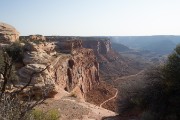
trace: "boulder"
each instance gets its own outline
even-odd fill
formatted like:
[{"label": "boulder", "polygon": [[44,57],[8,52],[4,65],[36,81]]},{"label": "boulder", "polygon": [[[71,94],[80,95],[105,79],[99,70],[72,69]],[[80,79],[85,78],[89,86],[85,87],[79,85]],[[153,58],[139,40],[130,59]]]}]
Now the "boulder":
[{"label": "boulder", "polygon": [[0,22],[0,43],[9,43],[13,42],[18,41],[19,37],[19,32],[12,26],[5,23]]}]

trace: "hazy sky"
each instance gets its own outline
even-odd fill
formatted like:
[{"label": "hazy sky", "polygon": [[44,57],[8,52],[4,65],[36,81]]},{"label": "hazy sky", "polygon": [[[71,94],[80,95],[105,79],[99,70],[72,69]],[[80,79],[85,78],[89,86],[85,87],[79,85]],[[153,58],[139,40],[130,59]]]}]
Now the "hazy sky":
[{"label": "hazy sky", "polygon": [[101,35],[120,35],[118,36],[125,35],[180,35],[180,0],[0,0],[0,20],[16,27],[19,32],[23,35],[35,34],[52,35],[76,35],[80,36]]}]

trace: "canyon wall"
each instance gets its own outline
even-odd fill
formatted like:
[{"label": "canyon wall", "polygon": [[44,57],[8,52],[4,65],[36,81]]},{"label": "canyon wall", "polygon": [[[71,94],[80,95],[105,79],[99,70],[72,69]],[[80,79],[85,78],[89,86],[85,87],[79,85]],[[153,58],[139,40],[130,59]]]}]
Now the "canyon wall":
[{"label": "canyon wall", "polygon": [[[92,49],[87,49],[82,47],[81,42],[81,40],[75,40],[59,41],[54,41],[37,43],[29,42],[25,47],[27,50],[24,56],[23,63],[24,61],[25,66],[20,69],[18,73],[21,81],[21,83],[26,84],[29,80],[30,79],[26,79],[31,77],[32,73],[41,71],[43,71],[38,74],[34,75],[32,79],[30,84],[32,93],[34,94],[38,94],[42,93],[42,90],[50,90],[50,94],[47,96],[51,96],[51,97],[58,92],[63,89],[69,92],[73,91],[74,93],[83,98],[86,93],[92,89],[94,84],[98,84],[99,82],[99,65]],[[25,91],[29,91],[29,88],[26,90]]]},{"label": "canyon wall", "polygon": [[96,56],[99,63],[102,64],[111,62],[117,60],[119,56],[119,54],[115,52],[112,48],[110,39],[107,37],[83,37],[81,38],[83,42],[82,43],[82,44],[84,48],[88,48],[93,50]]},{"label": "canyon wall", "polygon": [[83,41],[83,47],[93,49],[96,54],[106,54],[110,51],[112,50],[111,45],[110,39],[106,38],[102,38],[88,37],[82,37]]}]

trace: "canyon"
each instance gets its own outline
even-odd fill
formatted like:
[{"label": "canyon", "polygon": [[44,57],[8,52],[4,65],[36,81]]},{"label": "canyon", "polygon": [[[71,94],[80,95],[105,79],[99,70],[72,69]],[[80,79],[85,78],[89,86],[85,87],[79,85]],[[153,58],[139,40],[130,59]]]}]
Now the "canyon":
[{"label": "canyon", "polygon": [[[87,103],[87,94],[96,86],[101,85],[99,69],[99,64],[104,62],[104,59],[97,59],[98,55],[103,56],[100,54],[106,54],[111,50],[110,41],[108,40],[102,41],[96,40],[89,43],[81,38],[77,37],[70,37],[48,36],[37,35],[23,36],[19,37],[16,31],[13,26],[7,29],[13,33],[9,34],[6,34],[3,26],[1,29],[2,32],[0,42],[1,48],[6,49],[6,48],[13,49],[12,51],[14,53],[20,49],[22,50],[22,53],[17,53],[22,55],[21,59],[15,62],[16,73],[17,73],[19,80],[15,86],[11,84],[7,91],[8,92],[16,91],[17,88],[23,88],[23,86],[26,86],[20,94],[20,98],[26,99],[30,96],[37,98],[43,96],[47,98],[46,102],[50,101],[49,105],[52,102],[63,106],[63,104],[59,104],[63,101],[66,101],[69,105],[69,107],[80,106],[76,108],[78,109],[80,107],[85,107],[89,114],[84,114],[85,119],[89,118],[98,119],[109,116],[116,115],[116,113],[112,112],[100,107]],[[73,109],[73,113],[68,116],[60,117],[65,120],[70,118],[69,117],[76,116],[82,118],[83,114],[78,116],[76,115],[78,111],[74,110]],[[87,44],[94,44],[95,48],[88,47]],[[49,107],[45,107],[45,111],[49,109]],[[15,58],[19,58],[19,56],[15,56]],[[41,108],[43,104],[38,107]],[[68,111],[72,111],[69,108]],[[102,60],[103,62],[98,62]]]},{"label": "canyon", "polygon": [[[14,45],[18,45],[18,49],[22,49],[22,58],[14,64],[19,78],[19,82],[15,85],[20,88],[24,86],[24,85],[28,85],[21,94],[21,98],[26,98],[29,96],[35,96],[37,97],[44,96],[48,98],[46,102],[50,105],[50,104],[54,103],[54,107],[59,105],[59,107],[65,106],[62,101],[66,101],[70,104],[74,104],[78,105],[77,109],[79,110],[79,107],[85,106],[89,112],[85,114],[85,119],[97,116],[92,119],[101,119],[104,117],[113,116],[117,115],[118,110],[117,101],[119,93],[117,88],[114,87],[114,80],[121,77],[130,75],[135,74],[144,69],[144,64],[137,61],[135,62],[131,59],[125,58],[120,54],[113,50],[111,41],[109,37],[87,37],[65,36],[48,36],[38,35],[20,36],[13,26],[12,28],[8,26],[8,31],[13,32],[10,34],[5,33],[7,27],[1,27],[0,42],[2,48],[5,46],[10,48]],[[78,114],[73,112],[71,116],[65,115],[63,119],[65,120],[72,116]],[[49,107],[45,105],[40,105],[39,108],[48,109]],[[70,107],[74,107],[69,105],[68,110],[71,111]],[[99,110],[99,114],[95,112]],[[78,116],[78,117],[82,118],[82,115]],[[61,112],[66,111],[61,109]],[[11,88],[14,90],[17,88]]]}]

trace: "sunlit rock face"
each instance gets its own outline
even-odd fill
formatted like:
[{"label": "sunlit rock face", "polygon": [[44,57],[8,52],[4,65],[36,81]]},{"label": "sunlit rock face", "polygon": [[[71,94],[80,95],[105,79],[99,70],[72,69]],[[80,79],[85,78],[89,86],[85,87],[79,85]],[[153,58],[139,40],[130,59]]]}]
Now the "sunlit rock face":
[{"label": "sunlit rock face", "polygon": [[86,93],[92,89],[94,84],[98,84],[99,82],[99,65],[94,54],[93,50],[91,49],[82,48],[81,41],[82,40],[71,40],[65,41],[61,40],[63,41],[53,41],[37,43],[33,43],[29,42],[28,45],[25,45],[27,51],[24,55],[24,57],[23,61],[25,65],[25,66],[19,69],[18,72],[21,82],[21,83],[25,84],[28,83],[29,79],[33,72],[37,72],[42,71],[42,72],[33,76],[30,86],[32,86],[31,89],[35,95],[40,93],[47,89],[48,91],[50,88],[49,96],[53,97],[54,94],[59,92],[59,89],[63,89],[69,92],[73,91],[75,93],[83,98]]},{"label": "sunlit rock face", "polygon": [[98,38],[88,37],[90,38],[86,37],[88,38],[82,38],[83,40],[83,47],[88,48],[89,48],[93,49],[96,54],[107,54],[110,50],[111,52],[112,47],[111,49],[111,43],[109,39],[107,38]]},{"label": "sunlit rock face", "polygon": [[19,38],[19,32],[12,26],[5,23],[0,22],[0,43],[9,43],[17,41]]}]

